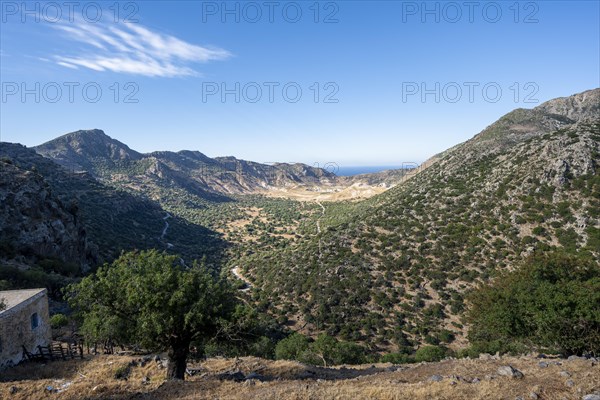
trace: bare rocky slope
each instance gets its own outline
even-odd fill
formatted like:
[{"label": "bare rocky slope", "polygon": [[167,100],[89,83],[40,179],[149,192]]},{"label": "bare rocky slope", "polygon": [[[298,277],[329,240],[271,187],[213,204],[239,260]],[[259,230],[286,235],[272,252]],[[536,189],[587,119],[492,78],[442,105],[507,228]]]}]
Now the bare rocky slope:
[{"label": "bare rocky slope", "polygon": [[79,219],[75,203],[64,204],[54,193],[45,178],[34,170],[27,170],[13,164],[11,159],[5,158],[0,160],[0,245],[3,257],[14,257],[19,255],[23,258],[54,259],[87,269],[96,262],[96,250],[88,241],[84,226]]}]

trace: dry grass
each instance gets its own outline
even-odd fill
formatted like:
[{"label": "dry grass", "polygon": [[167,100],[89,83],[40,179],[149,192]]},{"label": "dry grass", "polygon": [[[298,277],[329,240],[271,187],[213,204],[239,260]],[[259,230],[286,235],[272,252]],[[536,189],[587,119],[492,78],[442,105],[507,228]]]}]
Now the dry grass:
[{"label": "dry grass", "polygon": [[[544,369],[538,365],[541,360],[528,357],[481,360],[452,360],[435,363],[402,366],[396,371],[388,370],[389,364],[326,368],[313,367],[287,361],[273,361],[250,357],[239,359],[211,359],[199,365],[203,372],[183,382],[164,382],[165,371],[153,361],[144,366],[132,366],[128,381],[115,379],[116,368],[127,366],[135,358],[124,356],[97,356],[84,360],[24,365],[2,373],[0,380],[0,399],[203,399],[333,399],[423,399],[452,399],[465,400],[514,399],[519,396],[529,400],[531,393],[536,393],[539,399],[558,400],[581,399],[583,395],[600,391],[600,367],[588,360],[546,360],[550,365]],[[217,374],[229,371],[256,372],[267,378],[264,382],[255,380],[242,382],[220,381]],[[496,375],[497,367],[509,364],[525,373],[524,379],[514,379]],[[72,383],[56,394],[46,391],[45,387],[50,385],[58,389],[67,382]],[[429,382],[433,374],[445,377],[441,382]],[[141,379],[146,376],[151,380],[144,385]],[[567,380],[573,380],[573,386],[567,386]],[[560,375],[566,370],[571,377]],[[10,393],[12,387],[16,388],[16,393]],[[472,383],[476,377],[480,382]]]},{"label": "dry grass", "polygon": [[[136,358],[121,356],[87,356],[85,360],[56,361],[44,364],[40,363],[28,363],[0,373],[0,399],[44,399],[48,398],[65,399],[102,398],[126,398],[133,393],[142,392],[150,392],[157,389],[164,381],[164,368],[162,372],[153,361],[142,367],[131,367],[127,380],[115,379],[115,373],[120,369],[126,369],[130,362]],[[142,380],[146,376],[150,379],[148,384],[142,384]],[[47,387],[51,387],[59,391],[48,391]],[[11,394],[11,388],[16,388],[16,392]]]}]

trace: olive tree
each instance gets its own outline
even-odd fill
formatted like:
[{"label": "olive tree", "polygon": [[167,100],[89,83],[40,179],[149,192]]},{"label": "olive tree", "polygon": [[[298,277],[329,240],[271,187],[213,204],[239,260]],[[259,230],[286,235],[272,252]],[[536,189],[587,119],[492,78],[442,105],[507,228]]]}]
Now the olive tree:
[{"label": "olive tree", "polygon": [[228,318],[234,307],[235,298],[229,284],[223,279],[218,277],[205,267],[196,263],[190,268],[180,265],[178,256],[151,251],[124,253],[110,265],[104,265],[93,275],[87,277],[77,284],[70,285],[66,291],[69,302],[77,311],[83,321],[82,330],[85,336],[94,340],[111,338],[122,343],[137,344],[154,351],[167,351],[169,360],[167,379],[184,379],[187,358],[191,343],[209,338],[215,335],[222,319]]},{"label": "olive tree", "polygon": [[589,256],[568,254],[560,251],[532,255],[515,271],[503,274],[490,284],[481,287],[470,295],[467,320],[470,324],[469,339],[476,349],[488,352],[499,351],[503,352],[521,348],[534,347],[570,354],[600,353],[600,264]]}]

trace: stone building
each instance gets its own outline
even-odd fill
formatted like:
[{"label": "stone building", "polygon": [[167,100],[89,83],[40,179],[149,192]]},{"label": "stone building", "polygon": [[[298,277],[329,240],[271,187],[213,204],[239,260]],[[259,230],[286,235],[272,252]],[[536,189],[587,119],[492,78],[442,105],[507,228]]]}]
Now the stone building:
[{"label": "stone building", "polygon": [[32,289],[28,290],[20,290],[0,291],[0,302],[4,303],[5,307],[0,313],[0,370],[18,364],[23,358],[23,345],[29,352],[37,352],[37,346],[47,346],[51,341],[51,331],[48,307],[48,298],[46,289]]}]

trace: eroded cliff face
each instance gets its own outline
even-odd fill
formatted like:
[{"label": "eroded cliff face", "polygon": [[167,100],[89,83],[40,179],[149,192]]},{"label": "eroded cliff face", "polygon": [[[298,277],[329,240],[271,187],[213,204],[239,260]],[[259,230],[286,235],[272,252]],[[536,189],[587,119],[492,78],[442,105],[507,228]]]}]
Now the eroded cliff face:
[{"label": "eroded cliff face", "polygon": [[50,187],[43,177],[34,170],[27,170],[14,165],[11,159],[0,159],[0,257],[4,259],[16,259],[24,263],[51,258],[78,265],[83,270],[87,270],[94,259],[94,248],[88,244],[86,233],[77,216],[77,203],[74,201],[66,205],[53,194]]}]

